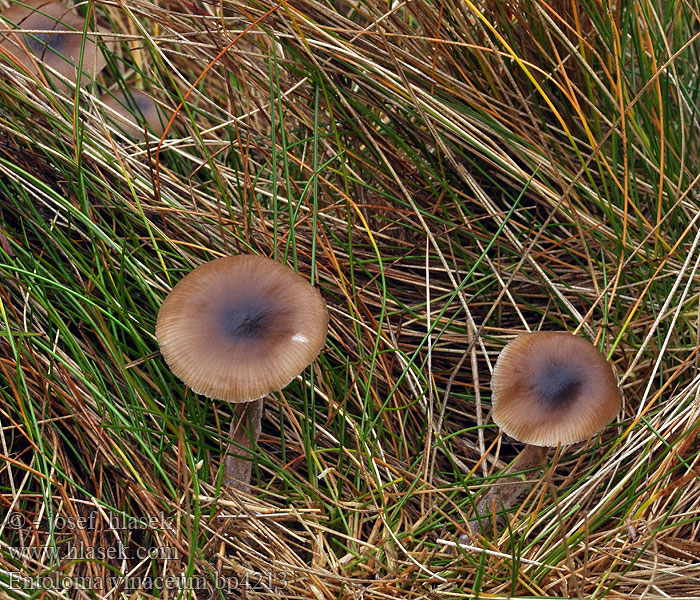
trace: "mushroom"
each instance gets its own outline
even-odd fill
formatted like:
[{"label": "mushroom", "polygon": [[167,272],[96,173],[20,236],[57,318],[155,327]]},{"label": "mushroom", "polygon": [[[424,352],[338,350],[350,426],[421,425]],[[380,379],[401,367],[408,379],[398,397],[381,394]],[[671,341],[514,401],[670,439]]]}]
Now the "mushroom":
[{"label": "mushroom", "polygon": [[[621,395],[613,369],[596,347],[583,338],[563,332],[536,332],[524,334],[509,343],[500,354],[494,369],[491,382],[493,410],[492,418],[503,432],[526,445],[505,473],[513,473],[541,466],[546,458],[547,448],[583,441],[595,435],[619,413],[621,406]],[[502,482],[491,487],[477,505],[476,514],[480,518],[491,513],[493,503],[508,509],[524,489],[524,483]]]},{"label": "mushroom", "polygon": [[328,312],[319,291],[300,275],[279,262],[255,255],[239,255],[220,258],[196,268],[177,283],[160,308],[156,326],[156,336],[163,356],[170,369],[197,394],[233,403],[247,403],[235,408],[239,419],[232,422],[230,432],[231,443],[224,464],[223,483],[247,491],[251,473],[250,460],[228,456],[237,444],[250,451],[259,434],[262,415],[262,397],[283,388],[314,360],[324,345],[328,326]]},{"label": "mushroom", "polygon": [[125,91],[107,92],[100,99],[107,109],[104,114],[112,121],[127,135],[140,141],[145,139],[144,123],[158,137],[163,135],[166,123],[163,119],[156,103],[152,97],[143,92],[133,88],[129,88]]},{"label": "mushroom", "polygon": [[[80,59],[85,21],[74,9],[70,9],[59,3],[45,0],[23,0],[23,2],[14,4],[0,14],[0,56],[9,55],[17,63],[21,64],[30,75],[38,74],[38,63],[48,67],[50,79],[62,90],[70,91],[70,86],[65,85],[62,80],[50,72],[55,71],[75,84],[77,80],[77,69]],[[89,32],[84,44],[83,55],[83,75],[80,86],[86,86],[106,66],[106,60],[95,40],[95,32]],[[108,33],[104,28],[97,27],[96,32],[100,34]],[[16,29],[35,32],[25,33],[13,31]],[[114,44],[110,44],[110,49],[114,50]]]}]

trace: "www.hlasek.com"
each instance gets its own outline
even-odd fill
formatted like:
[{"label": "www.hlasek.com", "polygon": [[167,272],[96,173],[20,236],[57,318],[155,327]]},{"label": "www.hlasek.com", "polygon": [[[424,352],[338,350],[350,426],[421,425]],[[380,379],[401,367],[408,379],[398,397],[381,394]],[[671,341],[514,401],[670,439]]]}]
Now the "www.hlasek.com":
[{"label": "www.hlasek.com", "polygon": [[223,576],[217,573],[210,577],[202,577],[198,576],[188,577],[183,574],[170,576],[111,576],[107,578],[84,576],[69,576],[56,572],[41,576],[28,577],[10,573],[8,588],[18,590],[66,590],[70,589],[91,590],[117,589],[122,591],[131,590],[186,590],[197,591],[218,590],[225,594],[241,590],[282,593],[288,586],[285,571],[275,573],[249,572],[240,577],[232,576]]},{"label": "www.hlasek.com", "polygon": [[120,544],[105,546],[92,546],[81,543],[77,544],[68,543],[60,546],[46,547],[9,547],[8,552],[11,558],[22,561],[33,561],[46,564],[69,560],[122,560],[133,559],[142,560],[146,559],[157,560],[175,560],[179,558],[179,553],[177,548],[169,546],[146,547],[138,546],[131,547]]}]

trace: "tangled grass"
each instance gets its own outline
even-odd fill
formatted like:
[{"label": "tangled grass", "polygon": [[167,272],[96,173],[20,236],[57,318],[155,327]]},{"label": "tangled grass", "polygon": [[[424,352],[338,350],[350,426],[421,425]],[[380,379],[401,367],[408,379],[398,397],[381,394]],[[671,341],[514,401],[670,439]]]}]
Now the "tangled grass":
[{"label": "tangled grass", "polygon": [[[700,596],[700,520],[698,362],[700,236],[699,7],[696,1],[623,3],[466,0],[381,2],[377,1],[113,2],[99,0],[77,8],[114,32],[107,70],[73,97],[0,57],[0,593],[9,598],[447,598],[478,597],[695,598]],[[219,256],[252,251],[288,263],[319,287],[332,316],[328,344],[316,363],[291,386],[267,399],[250,496],[220,486],[220,463],[232,407],[193,394],[166,369],[153,334],[158,307],[173,284],[196,265]],[[491,369],[504,343],[529,330],[566,330],[586,336],[604,352],[619,374],[625,402],[620,417],[592,441],[552,450],[544,473],[530,472],[528,495],[505,515],[505,524],[457,549],[480,493],[497,480],[522,445],[503,436],[489,418]],[[130,85],[153,94],[170,121],[167,134],[137,144],[106,122],[98,100],[102,91]]]}]

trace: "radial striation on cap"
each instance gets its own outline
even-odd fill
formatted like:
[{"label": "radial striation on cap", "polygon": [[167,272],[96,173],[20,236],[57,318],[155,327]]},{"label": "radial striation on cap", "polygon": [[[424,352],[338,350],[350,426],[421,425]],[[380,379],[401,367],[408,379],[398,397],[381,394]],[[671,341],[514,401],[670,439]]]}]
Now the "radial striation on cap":
[{"label": "radial striation on cap", "polygon": [[[106,65],[106,60],[95,40],[95,35],[105,34],[106,30],[99,27],[95,30],[88,31],[84,46],[81,50],[85,20],[76,11],[57,2],[42,0],[23,0],[22,2],[13,4],[0,15],[0,47],[4,52],[0,52],[0,58],[6,52],[15,57],[32,75],[38,72],[34,63],[44,63],[74,83],[77,79],[77,67],[80,61],[81,51],[83,56],[83,70],[86,75],[81,78],[81,85],[86,86]],[[14,29],[34,32],[30,33],[15,33]],[[115,43],[108,43],[111,49],[115,48]],[[61,83],[55,78],[57,85]]]},{"label": "radial striation on cap", "polygon": [[563,332],[536,332],[521,335],[506,346],[499,356],[492,376],[491,387],[493,394],[493,420],[507,434],[519,441],[536,446],[555,446],[559,444],[570,444],[590,438],[616,417],[621,408],[621,395],[613,369],[600,352],[588,340]]},{"label": "radial striation on cap", "polygon": [[328,315],[325,303],[318,290],[300,275],[281,263],[255,255],[240,255],[220,258],[196,268],[175,285],[159,310],[156,327],[156,336],[164,358],[171,370],[195,392],[209,397],[232,402],[247,402],[283,388],[314,360],[324,345],[328,326]]}]

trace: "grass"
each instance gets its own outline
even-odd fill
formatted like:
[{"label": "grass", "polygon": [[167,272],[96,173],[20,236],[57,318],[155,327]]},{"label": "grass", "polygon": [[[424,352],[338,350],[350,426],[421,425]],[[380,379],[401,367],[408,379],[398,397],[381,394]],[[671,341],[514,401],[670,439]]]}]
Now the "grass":
[{"label": "grass", "polygon": [[[235,3],[93,3],[96,21],[117,33],[106,71],[72,99],[2,61],[0,97],[0,594],[10,598],[205,598],[224,598],[694,597],[700,596],[698,442],[699,216],[699,7],[696,2],[658,3],[533,2],[329,3],[319,1]],[[249,497],[221,488],[219,467],[232,407],[195,395],[167,370],[152,333],[159,306],[172,285],[195,266],[221,255],[254,251],[287,263],[319,286],[332,318],[326,347],[313,366],[282,392],[268,396]],[[551,451],[545,471],[526,474],[533,484],[500,528],[459,551],[445,542],[463,535],[480,492],[496,481],[522,445],[501,435],[490,418],[490,374],[500,349],[519,332],[567,330],[590,338],[609,358],[620,376],[625,405],[618,419],[590,442]],[[164,138],[136,144],[105,124],[97,99],[105,89],[136,86],[154,95],[173,124]]]}]

